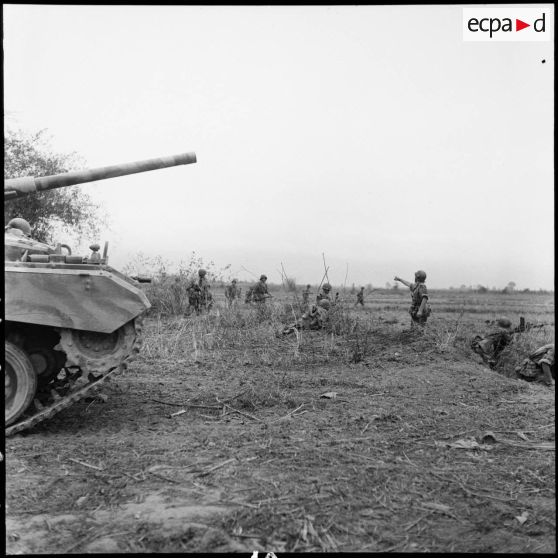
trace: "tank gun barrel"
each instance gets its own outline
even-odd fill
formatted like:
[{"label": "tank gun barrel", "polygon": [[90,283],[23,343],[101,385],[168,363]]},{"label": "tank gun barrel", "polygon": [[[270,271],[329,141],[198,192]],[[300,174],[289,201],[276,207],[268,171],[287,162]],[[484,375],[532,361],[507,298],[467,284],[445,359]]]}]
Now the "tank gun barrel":
[{"label": "tank gun barrel", "polygon": [[196,163],[196,153],[190,152],[177,155],[157,158],[91,169],[81,170],[41,177],[25,177],[4,180],[4,199],[9,200],[28,195],[34,192],[42,191],[121,176],[181,165]]}]

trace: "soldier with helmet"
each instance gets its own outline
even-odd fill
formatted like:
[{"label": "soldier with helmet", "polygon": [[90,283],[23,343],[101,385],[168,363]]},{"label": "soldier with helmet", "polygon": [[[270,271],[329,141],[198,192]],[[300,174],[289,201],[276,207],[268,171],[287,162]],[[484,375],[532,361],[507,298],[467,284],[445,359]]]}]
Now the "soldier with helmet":
[{"label": "soldier with helmet", "polygon": [[427,319],[431,312],[430,306],[428,302],[428,295],[427,288],[425,284],[426,274],[423,270],[415,271],[415,282],[411,283],[404,280],[396,276],[394,280],[402,283],[410,289],[412,302],[409,312],[412,319],[412,326],[417,325],[423,327],[426,323]]},{"label": "soldier with helmet", "polygon": [[329,283],[324,283],[321,288],[316,298],[316,304],[319,305],[320,301],[325,300],[329,302],[331,302],[330,292],[332,287]]},{"label": "soldier with helmet", "polygon": [[324,298],[314,305],[313,304],[310,310],[306,312],[298,319],[293,323],[285,327],[282,332],[284,335],[292,333],[296,330],[320,330],[325,327],[329,318],[329,312],[331,308],[330,300]]},{"label": "soldier with helmet", "polygon": [[210,290],[210,285],[206,277],[207,273],[205,269],[200,269],[198,272],[198,281],[192,280],[187,289],[190,305],[199,315],[203,309],[211,310],[213,299]]},{"label": "soldier with helmet", "polygon": [[29,223],[25,219],[21,218],[12,218],[8,223],[5,228],[5,232],[10,234],[14,234],[18,236],[22,235],[26,237],[31,237],[31,227]]},{"label": "soldier with helmet", "polygon": [[237,285],[237,279],[232,279],[231,284],[226,287],[225,292],[225,296],[227,301],[227,305],[230,307],[235,303],[237,299],[240,299],[241,295],[241,289]]},{"label": "soldier with helmet", "polygon": [[268,277],[264,274],[262,274],[259,280],[251,289],[251,301],[258,303],[265,303],[266,299],[272,296],[268,291],[268,287],[266,283]]},{"label": "soldier with helmet", "polygon": [[513,336],[512,323],[507,317],[501,317],[495,321],[495,326],[483,336],[477,335],[471,343],[471,347],[491,369],[494,369],[503,350],[512,342]]}]

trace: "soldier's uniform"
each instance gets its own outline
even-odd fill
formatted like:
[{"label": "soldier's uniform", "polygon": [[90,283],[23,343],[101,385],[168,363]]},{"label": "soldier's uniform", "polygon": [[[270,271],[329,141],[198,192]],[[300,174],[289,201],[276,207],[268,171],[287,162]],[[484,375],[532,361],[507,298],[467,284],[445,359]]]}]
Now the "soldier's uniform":
[{"label": "soldier's uniform", "polygon": [[263,274],[260,279],[252,289],[251,300],[257,303],[265,303],[266,298],[269,296],[268,288],[266,283],[267,277]]},{"label": "soldier's uniform", "polygon": [[[426,308],[422,316],[416,316],[425,297],[428,301],[428,295],[427,288],[423,281],[418,281],[414,283],[411,283],[409,287],[411,294],[411,305],[409,309],[409,312],[411,316],[413,325],[417,325],[424,326],[431,311],[429,304],[426,302]],[[425,279],[427,275],[423,272],[417,272],[416,277],[418,273],[423,273]]]},{"label": "soldier's uniform", "polygon": [[477,353],[490,368],[495,368],[500,355],[505,348],[512,342],[513,336],[511,330],[511,321],[506,318],[499,318],[496,323],[498,327],[484,336],[476,336],[471,343],[471,347],[475,353]]},{"label": "soldier's uniform", "polygon": [[225,290],[225,295],[228,305],[231,306],[235,303],[236,299],[240,299],[241,293],[241,289],[237,285],[237,280],[234,278],[230,285],[227,286]]},{"label": "soldier's uniform", "polygon": [[284,328],[283,334],[293,333],[295,329],[315,330],[319,330],[325,327],[326,324],[329,317],[330,304],[328,300],[323,299],[317,304],[312,306],[312,307],[309,311],[304,313],[296,322]]},{"label": "soldier's uniform", "polygon": [[190,305],[199,315],[204,307],[209,311],[213,305],[212,295],[210,291],[210,285],[206,277],[206,273],[203,269],[198,272],[199,277],[197,283],[194,279],[187,289]]},{"label": "soldier's uniform", "polygon": [[316,298],[316,302],[318,306],[321,300],[326,300],[331,303],[330,293],[331,289],[331,285],[328,284],[330,283],[325,283],[322,287]]},{"label": "soldier's uniform", "polygon": [[362,289],[356,294],[357,298],[356,305],[360,304],[360,305],[364,306],[364,288],[360,288]]},{"label": "soldier's uniform", "polygon": [[515,371],[517,375],[529,381],[540,380],[547,385],[551,386],[553,377],[555,380],[555,349],[554,342],[543,346],[531,353],[528,358],[523,361],[520,366],[516,367]]}]

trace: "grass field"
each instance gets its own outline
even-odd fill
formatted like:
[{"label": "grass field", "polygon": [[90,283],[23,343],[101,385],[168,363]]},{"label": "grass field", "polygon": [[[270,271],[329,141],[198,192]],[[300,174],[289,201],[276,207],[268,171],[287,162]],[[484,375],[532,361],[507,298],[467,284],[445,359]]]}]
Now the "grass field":
[{"label": "grass field", "polygon": [[[541,343],[554,342],[554,297],[548,294],[431,292],[432,314],[423,335],[409,332],[409,292],[377,291],[367,296],[365,309],[354,307],[355,296],[341,292],[341,304],[329,330],[281,336],[281,328],[300,313],[295,294],[277,289],[264,310],[242,304],[227,310],[222,290],[215,289],[215,308],[205,316],[152,312],[146,321],[142,353],[125,374],[106,384],[102,398],[85,400],[32,430],[6,441],[7,553],[156,552],[299,552],[318,551],[512,552],[555,553],[555,434],[554,389],[510,377],[512,364]],[[521,315],[529,322],[552,324],[517,336],[505,355],[506,368],[491,372],[469,348],[470,339],[502,314],[517,324]],[[167,298],[154,307],[172,307],[172,293]]]}]

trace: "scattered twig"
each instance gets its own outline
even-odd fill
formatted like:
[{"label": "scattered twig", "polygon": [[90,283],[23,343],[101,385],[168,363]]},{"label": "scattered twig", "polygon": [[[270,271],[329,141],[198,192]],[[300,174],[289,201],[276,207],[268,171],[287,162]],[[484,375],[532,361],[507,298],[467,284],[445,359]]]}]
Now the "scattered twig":
[{"label": "scattered twig", "polygon": [[182,403],[174,403],[170,402],[162,401],[155,399],[151,398],[150,401],[158,402],[159,403],[172,406],[177,406],[182,407],[185,405]]},{"label": "scattered twig", "polygon": [[84,462],[82,462],[73,458],[67,458],[71,461],[81,465],[95,470],[102,471],[104,469]]},{"label": "scattered twig", "polygon": [[171,479],[162,475],[160,475],[151,471],[146,471],[150,474],[162,480],[176,484],[180,484],[180,482],[173,479]]},{"label": "scattered twig", "polygon": [[236,413],[251,419],[259,422],[263,422],[262,420],[257,417],[241,411],[235,408],[228,405],[224,405],[224,407],[228,409],[232,412]]},{"label": "scattered twig", "polygon": [[170,418],[181,415],[187,412],[183,409],[181,410],[176,412],[169,415],[169,419]]},{"label": "scattered twig", "polygon": [[295,413],[306,404],[304,403],[292,411],[286,414],[286,415],[274,420],[269,422],[268,424],[272,424],[287,418]]},{"label": "scattered twig", "polygon": [[433,513],[434,512],[429,512],[424,515],[420,517],[414,522],[408,525],[404,530],[407,531],[409,530],[416,525],[421,521],[425,519]]},{"label": "scattered twig", "polygon": [[202,472],[198,473],[198,476],[204,476],[210,473],[219,468],[220,468],[233,461],[235,461],[235,458],[231,458],[219,464],[213,466],[208,469],[203,470]]},{"label": "scattered twig", "polygon": [[375,436],[370,436],[368,437],[351,438],[341,439],[331,439],[327,440],[328,442],[339,443],[345,443],[350,442],[363,441],[373,439],[377,437]]}]

